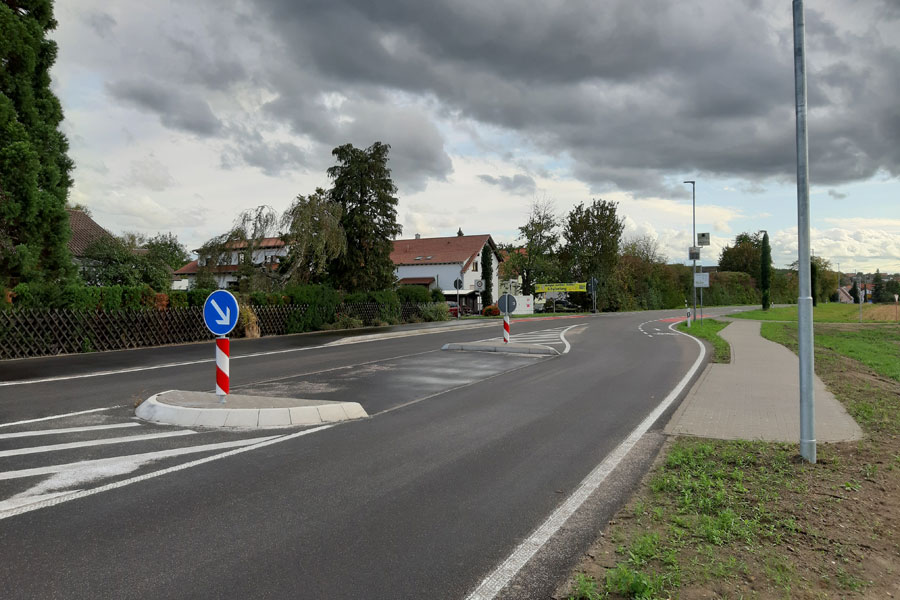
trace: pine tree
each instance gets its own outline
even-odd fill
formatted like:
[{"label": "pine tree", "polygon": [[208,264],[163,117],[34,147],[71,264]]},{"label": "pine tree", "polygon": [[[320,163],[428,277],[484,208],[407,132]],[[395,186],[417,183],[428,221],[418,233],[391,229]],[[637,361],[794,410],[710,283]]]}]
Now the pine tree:
[{"label": "pine tree", "polygon": [[849,293],[853,300],[854,304],[859,304],[860,300],[859,288],[856,280],[854,280],[850,289]]},{"label": "pine tree", "polygon": [[32,281],[65,282],[77,276],[66,245],[70,235],[66,205],[73,164],[67,155],[68,142],[59,129],[63,114],[60,103],[50,89],[50,69],[56,59],[57,45],[46,35],[56,27],[51,0],[32,0],[26,3],[13,0],[2,0],[0,4],[0,286]]},{"label": "pine tree", "polygon": [[762,239],[760,262],[760,288],[762,296],[762,306],[763,310],[768,310],[770,306],[771,272],[772,263],[771,256],[771,248],[767,231]]},{"label": "pine tree", "polygon": [[396,220],[397,190],[390,176],[391,172],[387,165],[390,145],[376,142],[365,150],[346,144],[335,148],[332,153],[339,163],[326,171],[334,183],[329,192],[330,200],[339,204],[342,209],[340,221],[347,238],[346,252],[331,262],[328,272],[335,287],[349,292],[387,289],[392,287],[395,280],[393,263],[390,258],[394,239],[403,230]]},{"label": "pine tree", "polygon": [[481,294],[482,300],[482,306],[490,306],[493,302],[493,256],[493,252],[490,243],[486,243],[482,251],[481,259],[482,275],[482,279],[484,282],[484,289]]}]

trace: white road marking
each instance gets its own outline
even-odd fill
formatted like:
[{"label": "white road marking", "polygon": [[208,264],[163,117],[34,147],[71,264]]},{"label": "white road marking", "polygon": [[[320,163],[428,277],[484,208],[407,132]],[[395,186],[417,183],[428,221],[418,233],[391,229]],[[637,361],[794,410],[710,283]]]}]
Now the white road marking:
[{"label": "white road marking", "polygon": [[565,344],[565,348],[562,354],[566,354],[571,350],[571,346],[565,337],[565,333],[566,333],[571,329],[580,325],[573,325],[565,329],[560,333],[560,337]]},{"label": "white road marking", "polygon": [[252,450],[331,428],[335,425],[322,426],[275,438],[260,443],[231,450],[218,454],[150,473],[119,481],[88,490],[82,490],[74,492],[0,512],[0,520],[8,518],[43,508],[49,507],[129,485],[218,460]]},{"label": "white road marking", "polygon": [[[525,565],[565,523],[603,482],[653,424],[668,408],[680,394],[701,365],[706,353],[705,346],[695,338],[676,332],[695,341],[700,348],[700,353],[691,367],[679,383],[653,411],[583,480],[575,491],[525,540],[513,551],[511,555],[483,580],[479,586],[468,596],[466,600],[492,600],[516,575]],[[668,327],[672,329],[675,323]]]},{"label": "white road marking", "polygon": [[0,451],[0,458],[5,457],[57,451],[87,447],[150,440],[195,434],[197,432],[190,430],[178,430],[180,431],[149,434],[75,442],[43,446],[23,448],[3,451]]},{"label": "white road marking", "polygon": [[88,426],[43,430],[27,431],[12,433],[0,434],[0,440],[5,439],[37,436],[52,435],[70,433],[78,433],[82,432],[133,427],[140,426],[140,423],[132,422],[126,423]]},{"label": "white road marking", "polygon": [[32,423],[68,417],[97,412],[105,411],[123,407],[125,405],[119,405],[111,407],[91,409],[87,410],[62,414],[39,418],[32,419],[0,424],[0,427],[7,427]]},{"label": "white road marking", "polygon": [[83,470],[95,472],[98,468],[102,469],[128,463],[137,463],[135,468],[147,462],[194,453],[198,453],[251,445],[273,439],[280,436],[263,436],[265,437],[248,438],[232,441],[194,446],[130,455],[84,461],[4,472],[0,472],[0,480],[5,480],[47,475],[68,471]]}]

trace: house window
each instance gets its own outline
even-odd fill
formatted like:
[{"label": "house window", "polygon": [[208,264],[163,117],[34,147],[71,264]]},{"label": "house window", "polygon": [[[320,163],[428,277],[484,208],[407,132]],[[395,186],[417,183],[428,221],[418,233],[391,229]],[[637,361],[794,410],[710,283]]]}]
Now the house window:
[{"label": "house window", "polygon": [[476,272],[478,271],[478,262],[476,261],[477,262],[473,262],[473,266],[472,270]]}]

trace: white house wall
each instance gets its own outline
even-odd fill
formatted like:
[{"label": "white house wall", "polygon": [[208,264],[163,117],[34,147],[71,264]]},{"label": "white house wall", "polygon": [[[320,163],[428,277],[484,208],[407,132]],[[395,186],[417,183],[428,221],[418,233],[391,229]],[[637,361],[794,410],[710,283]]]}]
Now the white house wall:
[{"label": "white house wall", "polygon": [[[431,264],[424,262],[419,265],[400,265],[395,267],[395,274],[398,279],[409,278],[426,278],[433,277],[436,281],[429,287],[445,290],[453,289],[453,283],[459,276],[459,271],[463,264],[458,263],[454,264]],[[479,271],[473,271],[474,260],[463,274],[463,289],[474,290],[476,280],[482,277],[481,254],[479,250],[478,257]],[[499,288],[498,257],[494,254],[492,263],[493,275],[492,295],[495,301],[499,296],[498,292]]]}]

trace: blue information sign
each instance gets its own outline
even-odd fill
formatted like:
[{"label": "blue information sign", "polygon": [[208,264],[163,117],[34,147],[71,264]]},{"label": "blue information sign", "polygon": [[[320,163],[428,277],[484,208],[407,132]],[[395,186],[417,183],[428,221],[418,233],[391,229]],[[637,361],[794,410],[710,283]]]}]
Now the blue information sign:
[{"label": "blue information sign", "polygon": [[211,293],[206,300],[204,306],[203,315],[206,326],[214,335],[221,336],[227,335],[235,326],[237,322],[239,314],[239,309],[237,301],[231,293],[225,290],[218,290]]}]

